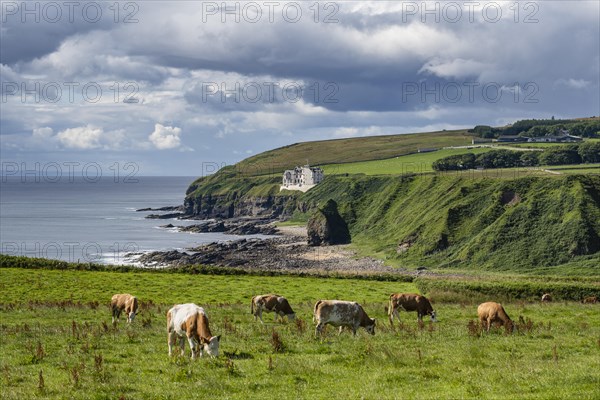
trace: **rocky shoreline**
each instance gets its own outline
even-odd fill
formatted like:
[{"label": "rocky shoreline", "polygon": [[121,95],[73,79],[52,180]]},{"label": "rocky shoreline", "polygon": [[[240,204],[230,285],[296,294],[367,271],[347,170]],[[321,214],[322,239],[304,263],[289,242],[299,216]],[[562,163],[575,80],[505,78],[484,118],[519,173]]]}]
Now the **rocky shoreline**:
[{"label": "rocky shoreline", "polygon": [[[178,225],[171,223],[160,226],[166,229],[177,229],[182,232],[190,232],[201,233],[216,232],[239,235],[254,235],[258,234],[268,236],[264,238],[246,238],[224,242],[215,242],[179,251],[177,250],[127,254],[126,258],[144,267],[157,268],[180,267],[199,264],[254,271],[305,274],[407,274],[407,271],[384,265],[383,261],[368,257],[359,257],[347,245],[309,246],[306,227],[296,226],[275,226],[276,220],[268,218],[233,218],[204,220],[192,225]],[[173,218],[187,220],[178,207],[163,207],[158,209],[139,209],[146,212],[157,211],[162,214],[150,214],[146,218],[160,219]]]}]

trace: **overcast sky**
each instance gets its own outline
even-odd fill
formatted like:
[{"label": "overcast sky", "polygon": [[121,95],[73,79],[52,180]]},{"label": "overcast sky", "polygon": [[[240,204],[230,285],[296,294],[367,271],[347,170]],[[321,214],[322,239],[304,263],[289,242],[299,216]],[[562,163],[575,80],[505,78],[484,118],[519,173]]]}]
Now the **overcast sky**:
[{"label": "overcast sky", "polygon": [[1,155],[4,169],[18,165],[34,168],[55,163],[96,163],[106,170],[134,162],[138,175],[202,175],[202,163],[230,164],[269,149],[301,141],[470,127],[477,124],[503,125],[522,118],[581,117],[600,115],[600,9],[598,0],[561,1],[431,2],[427,3],[394,1],[290,2],[267,1],[228,3],[228,10],[219,9],[221,2],[177,1],[137,1],[111,2],[2,2],[1,47]]}]

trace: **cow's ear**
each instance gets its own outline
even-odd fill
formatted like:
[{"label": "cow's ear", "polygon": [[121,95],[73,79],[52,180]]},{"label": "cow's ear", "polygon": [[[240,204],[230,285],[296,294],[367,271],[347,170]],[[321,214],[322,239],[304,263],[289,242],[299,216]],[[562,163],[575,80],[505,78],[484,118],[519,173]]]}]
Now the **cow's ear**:
[{"label": "cow's ear", "polygon": [[217,337],[217,341],[220,341],[221,335],[218,335]]}]

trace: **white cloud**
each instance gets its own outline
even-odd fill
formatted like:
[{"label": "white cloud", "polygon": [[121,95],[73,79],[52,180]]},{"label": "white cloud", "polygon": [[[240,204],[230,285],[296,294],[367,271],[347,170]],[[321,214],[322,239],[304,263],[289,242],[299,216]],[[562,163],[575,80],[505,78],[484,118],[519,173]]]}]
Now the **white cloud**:
[{"label": "white cloud", "polygon": [[157,123],[154,130],[149,137],[149,140],[153,143],[156,148],[161,150],[166,149],[171,149],[179,147],[181,144],[180,136],[181,132],[181,128],[178,127],[164,126],[158,123]]},{"label": "white cloud", "polygon": [[557,84],[565,86],[570,88],[577,89],[582,89],[587,87],[592,84],[591,83],[590,81],[587,81],[583,79],[575,79],[572,78],[568,79],[561,79],[557,81]]},{"label": "white cloud", "polygon": [[477,77],[487,69],[491,67],[488,64],[469,59],[463,59],[459,58],[449,61],[444,61],[438,58],[436,58],[426,63],[419,71],[419,73],[426,72],[445,78],[463,78],[471,76]]},{"label": "white cloud", "polygon": [[49,127],[43,127],[39,128],[34,128],[32,132],[32,134],[34,138],[45,139],[51,138],[53,135],[53,129]]},{"label": "white cloud", "polygon": [[58,133],[57,137],[61,144],[68,148],[79,149],[93,149],[101,147],[101,141],[103,132],[103,128],[98,128],[90,125],[79,127],[66,129]]}]

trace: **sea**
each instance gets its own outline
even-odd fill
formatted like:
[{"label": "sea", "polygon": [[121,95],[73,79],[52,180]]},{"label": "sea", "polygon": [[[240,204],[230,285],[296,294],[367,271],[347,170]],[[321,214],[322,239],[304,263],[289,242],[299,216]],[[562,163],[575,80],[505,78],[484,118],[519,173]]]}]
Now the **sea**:
[{"label": "sea", "polygon": [[0,176],[0,252],[4,254],[57,259],[72,262],[90,262],[108,264],[135,264],[135,257],[125,257],[130,253],[144,253],[153,251],[180,250],[206,243],[240,239],[242,236],[219,233],[197,233],[179,232],[174,228],[161,228],[169,223],[178,226],[196,224],[200,221],[168,219],[145,219],[146,214],[158,212],[140,212],[135,210],[150,207],[176,206],[183,204],[186,190],[195,177],[148,177],[140,176],[133,179],[114,179],[108,176],[93,180],[80,177],[67,177],[70,179],[38,179],[34,177]]}]

